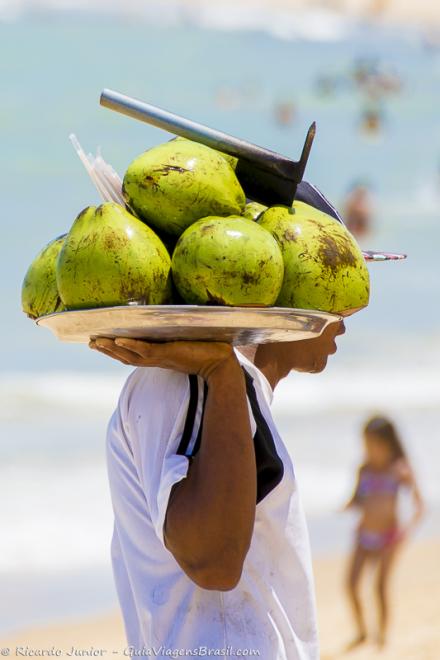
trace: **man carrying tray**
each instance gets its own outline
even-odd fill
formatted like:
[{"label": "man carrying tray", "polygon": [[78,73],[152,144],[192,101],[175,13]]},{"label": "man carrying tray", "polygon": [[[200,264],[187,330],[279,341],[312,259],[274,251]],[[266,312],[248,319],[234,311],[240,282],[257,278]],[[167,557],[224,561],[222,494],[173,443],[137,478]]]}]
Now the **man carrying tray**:
[{"label": "man carrying tray", "polygon": [[[131,339],[96,339],[90,346],[124,363],[138,367],[127,380],[107,432],[108,467],[115,522],[112,549],[113,568],[131,654],[160,657],[217,656],[260,657],[266,660],[319,660],[309,543],[292,461],[271,417],[270,406],[275,386],[293,370],[315,372],[324,370],[328,356],[336,351],[335,336],[345,331],[342,323],[335,322],[317,339],[259,346],[250,360],[227,344],[212,342],[172,342],[159,345]],[[101,96],[101,103],[123,113],[198,140],[212,147],[234,146],[229,152],[239,157],[235,171],[248,197],[269,203],[291,203],[295,197],[340,219],[337,213],[317,189],[301,180],[316,129],[314,123],[309,129],[300,160],[295,162],[107,89]],[[275,186],[276,194],[262,200],[258,194]]]},{"label": "man carrying tray", "polygon": [[180,342],[154,344],[132,339],[97,339],[90,346],[121,362],[139,367],[129,376],[108,429],[108,468],[115,519],[112,553],[115,581],[123,613],[130,654],[164,657],[213,656],[250,656],[272,660],[319,659],[309,543],[292,461],[271,417],[270,406],[275,386],[292,371],[319,372],[325,368],[328,356],[336,351],[335,336],[344,332],[344,323],[333,323],[319,338],[294,342],[258,345],[252,361],[226,343]]}]

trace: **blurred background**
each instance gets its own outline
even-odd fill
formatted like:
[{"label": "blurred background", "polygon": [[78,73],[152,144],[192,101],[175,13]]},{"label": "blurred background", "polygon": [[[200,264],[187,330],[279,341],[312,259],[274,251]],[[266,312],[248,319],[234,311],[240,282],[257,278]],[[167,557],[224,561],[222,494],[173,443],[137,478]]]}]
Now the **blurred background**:
[{"label": "blurred background", "polygon": [[[104,461],[105,428],[129,369],[77,345],[62,344],[23,315],[20,306],[21,281],[31,260],[49,240],[67,231],[78,213],[99,198],[67,138],[74,131],[87,152],[101,147],[104,158],[122,175],[134,156],[168,138],[167,134],[99,107],[100,90],[109,86],[297,159],[308,125],[316,119],[318,130],[306,175],[337,206],[365,248],[409,253],[408,261],[371,264],[372,294],[370,307],[347,321],[347,332],[324,374],[317,376],[293,375],[277,389],[273,411],[295,463],[308,519],[316,569],[323,658],[336,658],[350,636],[351,622],[343,591],[344,559],[352,541],[356,517],[338,512],[350,493],[362,454],[361,425],[375,411],[389,415],[397,424],[412,461],[428,508],[415,540],[411,540],[396,571],[396,606],[390,645],[381,658],[440,658],[440,637],[434,611],[439,594],[438,558],[440,529],[440,387],[440,118],[440,9],[438,3],[377,0],[316,2],[237,0],[233,3],[183,0],[109,2],[45,0],[0,0],[0,169],[3,205],[0,291],[3,302],[0,390],[0,638],[70,648],[74,632],[85,645],[123,644],[109,557],[112,515]],[[357,651],[352,657],[373,657],[373,647]]]}]

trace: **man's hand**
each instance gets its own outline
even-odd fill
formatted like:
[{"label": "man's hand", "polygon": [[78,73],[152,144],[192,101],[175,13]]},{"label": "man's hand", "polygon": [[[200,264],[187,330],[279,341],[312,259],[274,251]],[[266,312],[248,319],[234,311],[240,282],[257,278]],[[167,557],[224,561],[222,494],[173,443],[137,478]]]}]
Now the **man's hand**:
[{"label": "man's hand", "polygon": [[110,339],[106,338],[98,338],[89,342],[89,347],[125,364],[140,367],[159,367],[190,374],[198,375],[208,381],[217,368],[227,362],[237,362],[232,346],[226,343],[216,342],[177,341],[162,343],[155,343],[127,338]]}]

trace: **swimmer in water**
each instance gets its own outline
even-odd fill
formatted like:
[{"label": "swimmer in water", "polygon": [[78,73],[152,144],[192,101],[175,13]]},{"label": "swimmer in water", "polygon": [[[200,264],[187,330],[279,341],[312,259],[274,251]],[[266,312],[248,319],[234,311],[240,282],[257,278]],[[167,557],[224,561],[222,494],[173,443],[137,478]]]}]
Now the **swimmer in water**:
[{"label": "swimmer in water", "polygon": [[346,226],[356,239],[360,240],[370,233],[371,229],[373,210],[372,205],[371,195],[367,185],[359,182],[354,184],[349,191],[345,200],[344,219]]}]

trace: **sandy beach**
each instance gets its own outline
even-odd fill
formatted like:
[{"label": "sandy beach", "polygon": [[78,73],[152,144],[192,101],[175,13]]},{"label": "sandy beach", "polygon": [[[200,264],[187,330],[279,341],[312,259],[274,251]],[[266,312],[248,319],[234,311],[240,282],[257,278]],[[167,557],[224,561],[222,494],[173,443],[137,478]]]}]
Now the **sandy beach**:
[{"label": "sandy beach", "polygon": [[[382,650],[378,650],[373,643],[366,644],[349,653],[343,652],[353,633],[350,623],[350,614],[342,588],[346,563],[341,558],[320,560],[315,566],[322,654],[322,660],[334,660],[341,658],[352,660],[366,660],[377,657],[381,660],[437,660],[440,656],[440,632],[439,619],[440,573],[438,569],[438,558],[440,554],[440,540],[427,542],[415,543],[402,548],[400,559],[396,564],[391,586],[392,600],[390,636],[388,646]],[[375,613],[371,583],[366,576],[363,586],[365,597],[367,618],[374,634],[374,617]]]},{"label": "sandy beach", "polygon": [[[350,616],[342,586],[346,563],[345,557],[322,559],[315,561],[315,569],[322,653],[322,660],[334,660],[341,658],[364,660],[377,657],[383,660],[437,660],[440,656],[440,637],[439,614],[440,574],[438,570],[438,558],[440,554],[440,540],[412,543],[402,549],[400,560],[396,567],[392,586],[393,594],[392,627],[388,646],[379,652],[372,642],[348,653],[343,652],[352,632]],[[0,647],[9,648],[11,657],[19,655],[16,647],[33,650],[58,648],[62,653],[57,657],[73,657],[72,646],[82,657],[112,657],[123,656],[126,647],[121,619],[117,612],[105,616],[84,621],[69,621],[41,628],[30,629],[0,640]],[[374,630],[374,612],[371,606],[371,584],[366,582],[364,586],[368,603],[368,617]]]},{"label": "sandy beach", "polygon": [[[269,6],[272,11],[293,12],[314,12],[327,11],[331,14],[344,16],[357,20],[363,20],[387,24],[399,24],[434,29],[440,26],[440,4],[432,0],[421,0],[417,3],[411,0],[261,0],[224,0],[217,6],[232,11],[260,9]],[[182,5],[204,12],[207,4],[206,0],[181,0]]]}]

